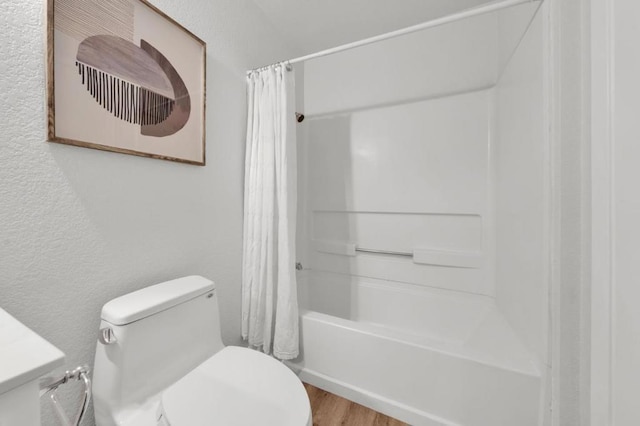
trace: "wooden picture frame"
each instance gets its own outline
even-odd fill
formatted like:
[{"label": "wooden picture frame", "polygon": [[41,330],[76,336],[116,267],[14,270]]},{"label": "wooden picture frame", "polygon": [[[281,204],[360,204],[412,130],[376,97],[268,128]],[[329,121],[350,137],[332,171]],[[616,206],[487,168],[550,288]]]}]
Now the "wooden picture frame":
[{"label": "wooden picture frame", "polygon": [[47,0],[47,140],[52,142],[204,166],[206,162],[206,43],[154,6],[144,0]]}]

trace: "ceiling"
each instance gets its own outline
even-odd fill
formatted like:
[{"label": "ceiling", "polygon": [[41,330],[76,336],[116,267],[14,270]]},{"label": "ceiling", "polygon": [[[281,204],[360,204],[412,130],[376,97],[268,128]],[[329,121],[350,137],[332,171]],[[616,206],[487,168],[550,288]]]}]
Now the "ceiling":
[{"label": "ceiling", "polygon": [[286,39],[291,47],[295,49],[297,55],[304,55],[406,27],[490,2],[492,0],[253,0]]}]

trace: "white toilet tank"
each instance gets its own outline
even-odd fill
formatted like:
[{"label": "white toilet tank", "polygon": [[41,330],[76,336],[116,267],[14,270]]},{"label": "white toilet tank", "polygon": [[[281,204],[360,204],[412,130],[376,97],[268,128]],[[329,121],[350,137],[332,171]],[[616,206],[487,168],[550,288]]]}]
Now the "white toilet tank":
[{"label": "white toilet tank", "polygon": [[117,298],[103,305],[100,330],[111,329],[110,343],[98,342],[95,357],[93,384],[94,406],[97,426],[113,425],[125,420],[128,412],[147,404],[163,390],[224,347],[221,339],[217,299],[213,282],[200,276],[191,276],[158,284]]}]

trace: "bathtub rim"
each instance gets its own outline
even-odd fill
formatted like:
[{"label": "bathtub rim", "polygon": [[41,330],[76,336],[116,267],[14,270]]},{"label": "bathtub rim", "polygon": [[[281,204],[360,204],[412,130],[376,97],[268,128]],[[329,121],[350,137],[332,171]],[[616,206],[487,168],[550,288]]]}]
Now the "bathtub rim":
[{"label": "bathtub rim", "polygon": [[[383,326],[367,323],[363,323],[306,309],[299,309],[300,318],[306,318],[333,326],[374,337],[391,341],[399,344],[411,346],[419,349],[431,351],[478,364],[500,369],[514,373],[540,379],[543,375],[541,366],[537,365],[534,359],[531,360],[527,368],[515,368],[512,366],[504,365],[488,360],[480,360],[471,356],[449,349],[443,346],[438,346],[436,340],[428,339],[436,344],[432,346],[418,342],[406,340],[393,336],[395,330],[387,328]],[[299,360],[304,363],[304,347]],[[301,325],[301,333],[304,333],[303,321],[300,321]]]}]

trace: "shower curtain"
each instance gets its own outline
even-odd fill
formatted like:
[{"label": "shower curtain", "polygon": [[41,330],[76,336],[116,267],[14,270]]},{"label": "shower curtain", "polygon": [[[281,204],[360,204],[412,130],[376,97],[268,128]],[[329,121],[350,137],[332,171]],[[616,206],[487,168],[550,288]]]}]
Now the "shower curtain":
[{"label": "shower curtain", "polygon": [[248,114],[245,169],[244,230],[243,253],[242,300],[242,335],[248,344],[280,359],[292,359],[298,356],[299,348],[297,289],[295,273],[295,245],[297,186],[296,156],[294,70],[289,71],[283,63],[248,74]]}]

